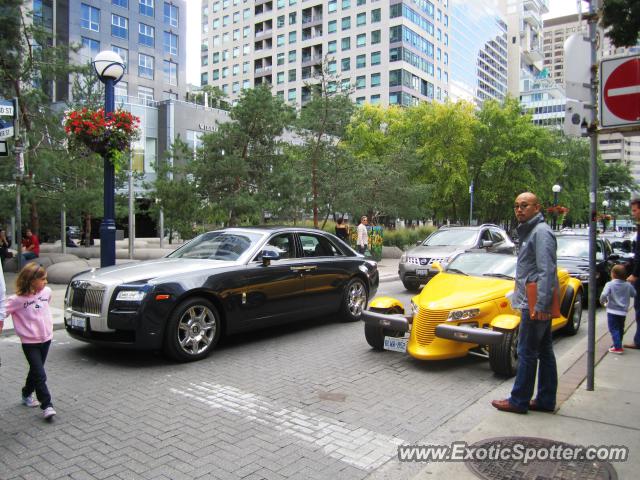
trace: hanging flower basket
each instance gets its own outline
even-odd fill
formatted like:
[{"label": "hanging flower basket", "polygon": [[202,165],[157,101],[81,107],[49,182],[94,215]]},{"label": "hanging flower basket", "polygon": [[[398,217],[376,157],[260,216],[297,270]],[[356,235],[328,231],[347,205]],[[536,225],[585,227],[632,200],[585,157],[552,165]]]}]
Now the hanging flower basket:
[{"label": "hanging flower basket", "polygon": [[139,127],[140,119],[127,111],[119,109],[105,116],[103,109],[93,110],[84,108],[80,110],[73,110],[66,113],[64,120],[64,129],[69,139],[70,145],[87,149],[109,159],[118,172],[127,162],[126,153],[130,150],[132,142],[138,139],[140,135]]},{"label": "hanging flower basket", "polygon": [[565,217],[568,212],[569,212],[569,208],[567,207],[562,206],[558,205],[559,206],[551,206],[546,209],[547,213],[557,216],[557,223],[561,226],[564,222]]}]

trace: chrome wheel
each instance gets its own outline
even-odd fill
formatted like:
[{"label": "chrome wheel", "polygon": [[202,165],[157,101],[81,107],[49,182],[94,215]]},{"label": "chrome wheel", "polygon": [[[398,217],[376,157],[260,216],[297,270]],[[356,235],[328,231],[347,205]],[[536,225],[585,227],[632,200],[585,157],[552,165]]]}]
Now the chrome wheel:
[{"label": "chrome wheel", "polygon": [[355,280],[349,285],[347,295],[347,307],[351,316],[356,317],[360,316],[367,303],[367,295],[365,286],[361,281]]},{"label": "chrome wheel", "polygon": [[184,311],[179,320],[177,331],[178,343],[182,351],[188,355],[199,355],[207,350],[216,336],[217,330],[217,319],[214,313],[205,305],[194,305]]}]

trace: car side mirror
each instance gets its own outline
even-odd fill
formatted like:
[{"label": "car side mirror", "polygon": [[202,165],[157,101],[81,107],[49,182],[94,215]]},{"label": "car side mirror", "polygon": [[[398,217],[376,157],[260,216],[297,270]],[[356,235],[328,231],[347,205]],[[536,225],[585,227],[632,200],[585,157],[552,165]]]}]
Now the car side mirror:
[{"label": "car side mirror", "polygon": [[432,262],[431,266],[439,272],[442,272],[443,270],[443,268],[440,262],[439,261],[435,261],[433,262]]},{"label": "car side mirror", "polygon": [[482,243],[482,248],[489,248],[493,246],[493,241],[489,240],[483,240]]},{"label": "car side mirror", "polygon": [[416,242],[416,246],[420,246],[422,244],[422,240],[419,240]]},{"label": "car side mirror", "polygon": [[271,261],[274,261],[279,259],[280,257],[278,253],[272,250],[263,250],[261,255],[262,259],[262,263],[265,267],[270,265]]},{"label": "car side mirror", "polygon": [[620,255],[618,254],[610,254],[608,258],[613,261],[619,261],[620,259]]}]

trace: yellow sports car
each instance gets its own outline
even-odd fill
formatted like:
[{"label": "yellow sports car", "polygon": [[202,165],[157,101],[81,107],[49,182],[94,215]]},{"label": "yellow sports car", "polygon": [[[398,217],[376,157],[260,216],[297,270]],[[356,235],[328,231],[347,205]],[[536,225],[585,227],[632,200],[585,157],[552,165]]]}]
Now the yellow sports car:
[{"label": "yellow sports car", "polygon": [[[475,354],[489,359],[491,367],[496,373],[509,376],[515,375],[517,367],[517,347],[520,313],[512,308],[510,298],[513,292],[516,263],[516,257],[512,255],[468,252],[458,256],[443,269],[438,263],[438,273],[411,302],[411,313],[406,314],[402,303],[392,297],[378,297],[371,301],[369,308],[363,314],[365,337],[370,346],[377,350],[405,351],[413,357],[423,360],[437,360],[450,359]],[[552,330],[561,329],[569,335],[574,335],[580,327],[582,311],[582,286],[580,281],[570,276],[567,271],[560,269],[558,273],[560,289],[560,306],[561,316],[552,320]]]}]

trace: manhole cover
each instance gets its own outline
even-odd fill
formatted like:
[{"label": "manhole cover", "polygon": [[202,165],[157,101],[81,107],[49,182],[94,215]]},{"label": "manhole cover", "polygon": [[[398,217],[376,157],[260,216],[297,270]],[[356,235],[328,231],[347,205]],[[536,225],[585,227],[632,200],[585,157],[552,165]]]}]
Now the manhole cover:
[{"label": "manhole cover", "polygon": [[[617,480],[617,475],[612,465],[608,462],[580,460],[569,458],[578,448],[585,448],[553,440],[531,437],[498,437],[483,440],[469,446],[469,450],[473,450],[474,455],[473,459],[468,459],[464,462],[472,472],[479,477],[486,480]],[[530,458],[529,462],[524,458]]]}]

